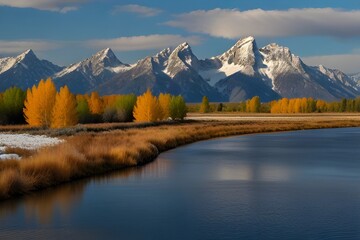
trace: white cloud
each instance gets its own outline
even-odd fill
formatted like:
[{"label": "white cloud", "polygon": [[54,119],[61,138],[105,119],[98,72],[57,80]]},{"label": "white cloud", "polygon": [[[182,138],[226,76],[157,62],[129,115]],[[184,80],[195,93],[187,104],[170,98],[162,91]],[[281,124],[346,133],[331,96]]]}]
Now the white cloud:
[{"label": "white cloud", "polygon": [[106,39],[88,40],[88,46],[98,48],[104,48],[109,47],[117,51],[132,51],[141,50],[160,49],[173,46],[176,46],[184,42],[188,42],[193,45],[197,45],[201,43],[201,39],[197,36],[192,36],[186,37],[179,35],[169,35],[153,34],[155,35],[136,36],[115,38],[113,39]]},{"label": "white cloud", "polygon": [[360,72],[360,54],[355,52],[350,54],[330,55],[317,56],[303,57],[302,59],[306,64],[316,66],[321,64],[329,68],[338,69],[346,73],[356,73]]},{"label": "white cloud", "polygon": [[220,37],[232,39],[250,35],[258,37],[301,36],[318,36],[347,37],[360,36],[360,10],[348,11],[338,9],[326,8],[293,9],[283,10],[267,10],[257,9],[245,11],[241,11],[237,9],[219,9],[194,11],[175,16],[174,20],[164,23],[167,25],[184,29],[191,32],[204,33],[216,37]]},{"label": "white cloud", "polygon": [[35,51],[44,51],[54,49],[59,47],[59,44],[54,42],[45,41],[39,40],[20,40],[8,41],[0,40],[0,55],[16,54],[20,53],[28,49],[31,49]]},{"label": "white cloud", "polygon": [[135,4],[131,4],[127,5],[124,5],[116,6],[114,10],[113,11],[114,14],[122,12],[126,12],[138,14],[140,16],[146,17],[150,17],[158,15],[163,11],[161,10],[156,8],[152,8]]},{"label": "white cloud", "polygon": [[89,1],[87,0],[0,0],[0,6],[6,6],[18,8],[32,8],[42,10],[58,12],[63,13],[76,10],[78,9],[78,5]]}]

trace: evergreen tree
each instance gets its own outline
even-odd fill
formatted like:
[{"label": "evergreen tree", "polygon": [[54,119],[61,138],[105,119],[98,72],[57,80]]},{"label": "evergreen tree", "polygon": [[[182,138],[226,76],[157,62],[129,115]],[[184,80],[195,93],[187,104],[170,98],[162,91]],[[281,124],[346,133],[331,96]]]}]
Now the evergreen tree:
[{"label": "evergreen tree", "polygon": [[217,106],[217,111],[220,112],[223,110],[223,103],[219,103]]}]

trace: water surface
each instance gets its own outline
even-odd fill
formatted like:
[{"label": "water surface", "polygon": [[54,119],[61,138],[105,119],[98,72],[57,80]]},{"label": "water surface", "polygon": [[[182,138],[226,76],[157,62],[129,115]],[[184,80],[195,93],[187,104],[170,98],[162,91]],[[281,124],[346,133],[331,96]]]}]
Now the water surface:
[{"label": "water surface", "polygon": [[0,239],[17,239],[21,238],[34,239],[105,239],[300,239],[360,239],[360,128],[349,128],[345,129],[330,129],[242,136],[204,141],[178,148],[160,155],[157,160],[143,167],[119,172],[102,177],[84,180],[15,200],[8,201],[0,204]]}]

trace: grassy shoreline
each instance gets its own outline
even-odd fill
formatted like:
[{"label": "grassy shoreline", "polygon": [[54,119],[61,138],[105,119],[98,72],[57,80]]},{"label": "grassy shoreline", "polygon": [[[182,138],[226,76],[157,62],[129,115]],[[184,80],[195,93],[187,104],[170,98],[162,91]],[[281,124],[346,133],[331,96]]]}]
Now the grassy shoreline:
[{"label": "grassy shoreline", "polygon": [[360,119],[325,119],[321,117],[298,121],[294,120],[259,121],[194,121],[166,124],[131,124],[127,126],[115,127],[103,126],[94,131],[90,130],[77,132],[73,135],[64,137],[66,142],[56,146],[42,149],[33,155],[20,161],[10,160],[0,162],[0,201],[16,196],[24,195],[31,192],[51,187],[79,179],[101,174],[129,167],[139,166],[154,160],[162,152],[187,144],[219,137],[224,137],[237,135],[311,129],[349,127],[360,127]]}]

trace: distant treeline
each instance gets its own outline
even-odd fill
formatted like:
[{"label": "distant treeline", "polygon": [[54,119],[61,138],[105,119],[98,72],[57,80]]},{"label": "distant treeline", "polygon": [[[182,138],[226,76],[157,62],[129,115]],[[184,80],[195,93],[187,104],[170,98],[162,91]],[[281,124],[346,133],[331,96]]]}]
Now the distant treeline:
[{"label": "distant treeline", "polygon": [[118,122],[129,122],[133,121],[146,122],[158,121],[170,119],[177,119],[182,120],[186,115],[187,111],[186,104],[182,96],[173,96],[169,94],[161,94],[158,96],[153,96],[150,90],[138,97],[134,94],[124,95],[99,96],[98,92],[92,92],[91,94],[75,95],[70,92],[67,86],[62,87],[58,93],[53,82],[50,78],[46,80],[41,80],[38,85],[34,85],[31,89],[24,91],[17,87],[13,87],[0,94],[0,124],[23,124],[27,123],[32,126],[43,127],[61,128],[83,123]]},{"label": "distant treeline", "polygon": [[284,98],[265,103],[261,103],[261,99],[257,96],[256,96],[249,100],[236,103],[209,103],[208,98],[204,97],[201,104],[188,104],[188,112],[195,112],[205,113],[216,112],[232,112],[255,113],[294,113],[314,113],[337,112],[360,112],[360,97],[353,99],[345,99],[335,102],[327,102],[323,100],[316,100],[312,98],[294,98],[292,99]]}]

